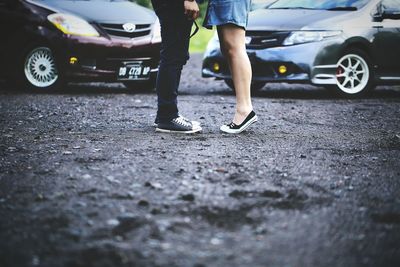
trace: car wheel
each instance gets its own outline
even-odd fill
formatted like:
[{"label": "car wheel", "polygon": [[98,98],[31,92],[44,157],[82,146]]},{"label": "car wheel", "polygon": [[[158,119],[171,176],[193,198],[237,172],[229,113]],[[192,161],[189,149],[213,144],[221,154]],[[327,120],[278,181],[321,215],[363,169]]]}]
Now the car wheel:
[{"label": "car wheel", "polygon": [[156,80],[154,79],[150,79],[150,80],[142,82],[143,81],[131,81],[123,82],[124,86],[128,89],[134,90],[137,91],[152,91],[155,89],[156,85]]},{"label": "car wheel", "polygon": [[36,91],[45,91],[53,89],[57,87],[60,83],[60,78],[57,66],[56,61],[50,48],[42,46],[36,46],[30,49],[29,49],[24,58],[23,63],[22,81],[25,89],[32,89]]},{"label": "car wheel", "polygon": [[[251,84],[251,92],[254,93],[258,92],[267,84],[264,82],[253,81]],[[234,92],[235,90],[234,85],[232,80],[228,79],[226,79],[225,82]]]},{"label": "car wheel", "polygon": [[366,53],[360,50],[356,49],[352,49],[347,51],[338,61],[337,65],[336,74],[337,83],[336,88],[338,93],[345,96],[358,96],[366,93],[374,88],[373,81],[373,74],[371,61]]}]

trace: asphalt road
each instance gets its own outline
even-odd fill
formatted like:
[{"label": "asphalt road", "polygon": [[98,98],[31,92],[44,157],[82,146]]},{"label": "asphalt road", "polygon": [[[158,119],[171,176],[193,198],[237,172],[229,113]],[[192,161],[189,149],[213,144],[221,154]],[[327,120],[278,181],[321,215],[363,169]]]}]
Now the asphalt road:
[{"label": "asphalt road", "polygon": [[125,90],[118,84],[72,85],[57,92],[36,94],[17,91],[1,84],[0,96],[0,266],[96,267],[139,266],[218,266],[239,267],[356,266],[391,267],[400,266],[400,87],[382,87],[368,97],[352,100],[336,98],[323,89],[308,86],[280,85],[269,86],[254,98],[254,107],[260,118],[256,127],[241,135],[235,136],[221,134],[218,129],[220,124],[230,121],[235,98],[223,83],[200,78],[200,55],[194,55],[184,73],[180,99],[181,113],[204,124],[204,133],[189,136],[158,134],[154,132],[155,93],[139,93]]}]

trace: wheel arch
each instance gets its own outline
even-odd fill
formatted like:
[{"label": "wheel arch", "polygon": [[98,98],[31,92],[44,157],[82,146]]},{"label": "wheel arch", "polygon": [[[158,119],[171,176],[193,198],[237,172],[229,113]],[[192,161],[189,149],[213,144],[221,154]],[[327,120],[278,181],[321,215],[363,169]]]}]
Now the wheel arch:
[{"label": "wheel arch", "polygon": [[351,49],[357,49],[362,51],[367,54],[374,65],[376,61],[374,57],[372,44],[366,39],[361,37],[354,37],[345,41],[344,46],[343,44],[341,53],[342,55],[347,51]]},{"label": "wheel arch", "polygon": [[[15,42],[16,47],[12,50],[16,52],[16,58],[9,62],[14,62],[12,70],[12,74],[14,77],[16,72],[21,71],[19,68],[24,62],[28,53],[36,46],[45,46],[49,48],[54,52],[54,45],[51,39],[54,36],[49,35],[48,29],[42,29],[40,30],[38,26],[30,26],[31,29],[20,33],[18,37],[18,42]],[[36,29],[36,31],[33,30]],[[57,61],[57,56],[56,59]]]}]

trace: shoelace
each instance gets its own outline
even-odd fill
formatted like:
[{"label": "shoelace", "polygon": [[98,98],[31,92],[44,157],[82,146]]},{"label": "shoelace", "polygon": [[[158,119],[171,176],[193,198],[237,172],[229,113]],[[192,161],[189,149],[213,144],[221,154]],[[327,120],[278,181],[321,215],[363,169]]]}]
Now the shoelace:
[{"label": "shoelace", "polygon": [[180,115],[178,116],[187,122],[190,123],[191,123],[191,121],[185,117]]},{"label": "shoelace", "polygon": [[186,127],[191,127],[191,123],[184,118],[185,117],[179,116],[181,117],[176,118],[174,121],[179,124]]}]

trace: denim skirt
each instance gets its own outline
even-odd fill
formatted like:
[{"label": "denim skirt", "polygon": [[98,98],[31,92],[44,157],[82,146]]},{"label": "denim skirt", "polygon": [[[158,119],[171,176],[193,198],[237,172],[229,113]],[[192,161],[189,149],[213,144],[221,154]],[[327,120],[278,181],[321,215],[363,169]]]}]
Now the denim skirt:
[{"label": "denim skirt", "polygon": [[246,28],[248,20],[248,14],[250,10],[251,6],[251,0],[209,0],[206,14],[203,26],[210,29],[213,26],[217,26],[227,24],[234,24],[242,28]]}]

